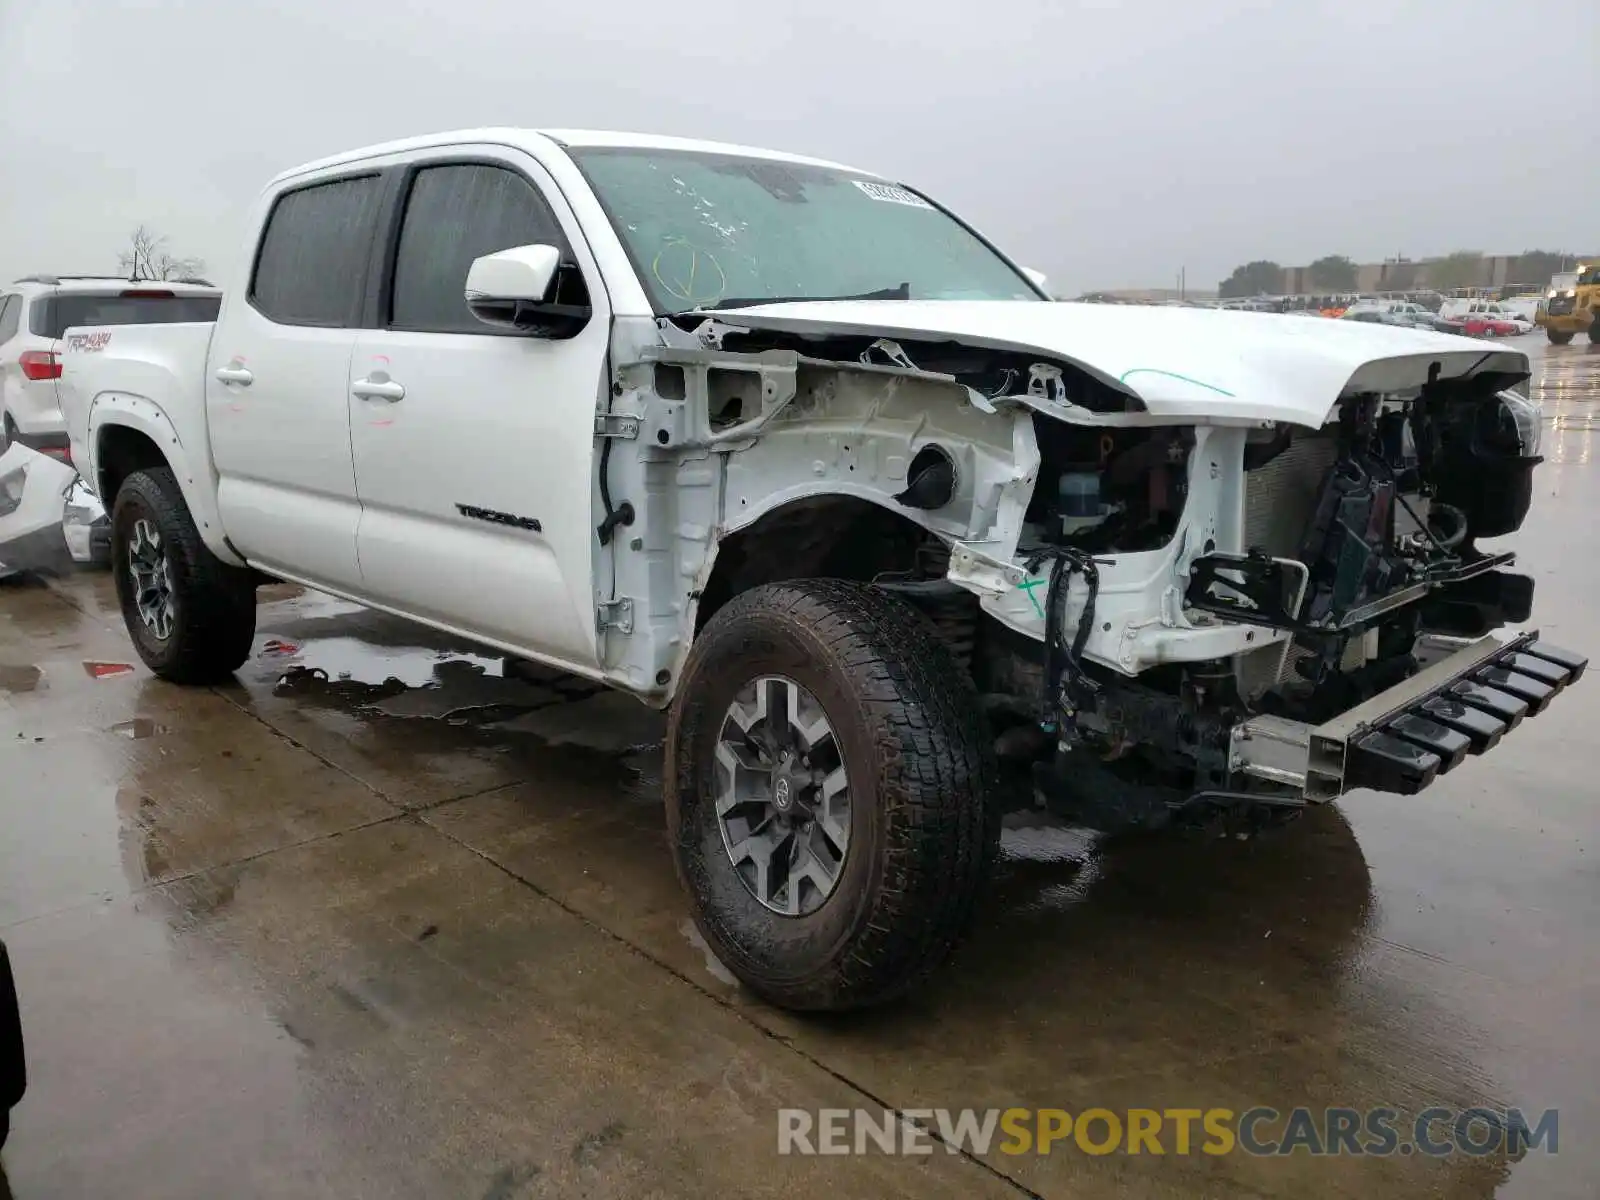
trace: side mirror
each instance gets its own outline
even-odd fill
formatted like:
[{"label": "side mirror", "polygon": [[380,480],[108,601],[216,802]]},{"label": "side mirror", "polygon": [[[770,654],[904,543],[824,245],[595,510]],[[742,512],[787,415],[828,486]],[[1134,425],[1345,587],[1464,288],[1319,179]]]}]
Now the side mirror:
[{"label": "side mirror", "polygon": [[1048,283],[1047,276],[1042,272],[1033,268],[1023,267],[1021,272],[1037,287],[1048,294]]},{"label": "side mirror", "polygon": [[561,250],[549,244],[532,244],[504,250],[474,259],[469,269],[464,290],[465,303],[476,319],[488,325],[549,338],[569,338],[583,328],[592,313],[589,304],[557,303],[561,269]]}]

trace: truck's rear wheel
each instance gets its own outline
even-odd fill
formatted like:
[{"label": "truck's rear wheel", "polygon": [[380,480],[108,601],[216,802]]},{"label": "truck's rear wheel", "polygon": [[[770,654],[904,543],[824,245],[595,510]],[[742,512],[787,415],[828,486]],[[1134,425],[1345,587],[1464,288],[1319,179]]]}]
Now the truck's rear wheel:
[{"label": "truck's rear wheel", "polygon": [[1600,344],[1600,308],[1593,310],[1595,314],[1594,318],[1588,328],[1587,333],[1588,338],[1591,343]]},{"label": "truck's rear wheel", "polygon": [[211,683],[227,678],[248,658],[255,630],[255,595],[251,574],[221,562],[205,547],[171,470],[158,468],[131,473],[117,492],[112,515],[111,547],[114,581],[129,634],[143,662],[160,677],[179,683]]},{"label": "truck's rear wheel", "polygon": [[1550,343],[1556,345],[1564,345],[1570,343],[1574,335],[1570,332],[1562,332],[1551,329],[1547,329],[1547,336]]},{"label": "truck's rear wheel", "polygon": [[700,929],[715,953],[752,990],[777,1005],[800,1010],[849,1009],[891,999],[919,982],[949,955],[968,921],[999,835],[992,751],[975,692],[925,618],[900,600],[862,584],[815,579],[765,585],[738,596],[709,621],[692,649],[669,722],[667,806],[670,841]]}]

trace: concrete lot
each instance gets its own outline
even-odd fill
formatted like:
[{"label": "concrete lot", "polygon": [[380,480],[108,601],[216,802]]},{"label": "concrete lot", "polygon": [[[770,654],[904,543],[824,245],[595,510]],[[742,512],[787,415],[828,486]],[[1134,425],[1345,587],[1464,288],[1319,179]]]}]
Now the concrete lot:
[{"label": "concrete lot", "polygon": [[[106,576],[85,573],[46,585],[0,585],[0,927],[19,976],[33,1074],[0,1173],[0,1196],[73,1198],[672,1196],[1011,1196],[1593,1196],[1600,1173],[1600,863],[1600,791],[1593,751],[1598,676],[1418,798],[1356,794],[1267,839],[1096,846],[1068,830],[1013,821],[1002,877],[966,950],[927,992],[905,1005],[856,1019],[797,1020],[744,997],[693,935],[664,844],[659,798],[659,719],[631,702],[565,680],[504,679],[500,660],[340,602],[282,587],[264,593],[257,653],[235,687],[187,692],[156,681],[134,662]],[[1560,1154],[1437,1159],[1107,1155],[779,1158],[778,1108],[1392,1106],[1410,1112],[1432,1104],[1560,1108]],[[1594,655],[1593,600],[1600,592],[1600,348],[1579,344],[1546,352],[1534,375],[1548,421],[1534,515],[1516,543],[1538,583],[1537,623],[1553,641]]]}]

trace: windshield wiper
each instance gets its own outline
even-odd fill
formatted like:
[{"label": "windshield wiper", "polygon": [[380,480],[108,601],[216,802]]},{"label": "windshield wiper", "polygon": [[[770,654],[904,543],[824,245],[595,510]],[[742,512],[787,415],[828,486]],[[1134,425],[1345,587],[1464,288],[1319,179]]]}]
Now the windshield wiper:
[{"label": "windshield wiper", "polygon": [[819,296],[782,296],[726,298],[713,304],[700,306],[702,311],[711,311],[783,303],[894,300],[904,301],[910,299],[910,282],[903,282],[897,286],[853,295]]}]

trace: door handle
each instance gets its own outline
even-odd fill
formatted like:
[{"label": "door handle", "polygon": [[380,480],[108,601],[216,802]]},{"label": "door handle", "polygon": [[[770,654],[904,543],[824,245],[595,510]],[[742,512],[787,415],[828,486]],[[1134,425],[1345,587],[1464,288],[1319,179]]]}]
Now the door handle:
[{"label": "door handle", "polygon": [[253,374],[248,369],[241,367],[226,366],[215,370],[215,378],[220,382],[242,386],[249,386],[253,381]]},{"label": "door handle", "polygon": [[400,383],[390,380],[377,380],[370,377],[354,381],[351,386],[352,394],[363,399],[382,399],[392,403],[402,400],[405,395],[405,389]]}]

